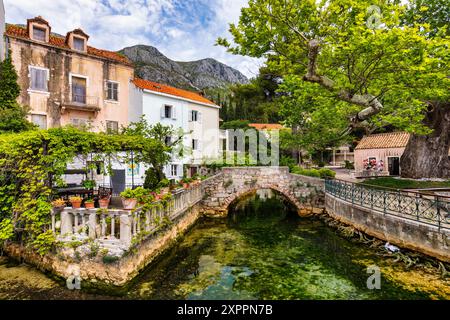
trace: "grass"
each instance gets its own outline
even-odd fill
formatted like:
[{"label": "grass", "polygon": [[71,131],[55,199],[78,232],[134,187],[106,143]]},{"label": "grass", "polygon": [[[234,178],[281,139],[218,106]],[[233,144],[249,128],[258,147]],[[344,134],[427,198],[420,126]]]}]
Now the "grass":
[{"label": "grass", "polygon": [[435,188],[450,188],[450,180],[444,181],[424,181],[416,180],[400,179],[389,177],[379,177],[381,178],[368,179],[361,183],[363,184],[382,187],[397,189],[414,189]]}]

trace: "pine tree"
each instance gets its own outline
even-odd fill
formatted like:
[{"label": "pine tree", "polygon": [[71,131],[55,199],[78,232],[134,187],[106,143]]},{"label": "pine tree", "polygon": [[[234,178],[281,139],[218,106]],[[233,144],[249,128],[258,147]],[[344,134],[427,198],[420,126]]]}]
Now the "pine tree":
[{"label": "pine tree", "polygon": [[33,129],[35,126],[26,119],[27,115],[27,110],[16,102],[20,94],[20,87],[17,82],[18,76],[11,59],[11,52],[9,52],[8,56],[4,61],[0,63],[0,132],[18,132]]},{"label": "pine tree", "polygon": [[18,84],[18,76],[14,67],[13,63],[12,65],[11,55],[9,51],[8,57],[0,64],[0,108],[4,109],[11,105],[15,104],[16,100],[19,96],[20,92],[20,87]]}]

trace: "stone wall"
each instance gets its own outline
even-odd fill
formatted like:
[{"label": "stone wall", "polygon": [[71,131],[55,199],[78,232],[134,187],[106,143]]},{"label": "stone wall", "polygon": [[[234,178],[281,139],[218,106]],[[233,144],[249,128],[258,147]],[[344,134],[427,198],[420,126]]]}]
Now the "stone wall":
[{"label": "stone wall", "polygon": [[203,188],[204,192],[203,209],[203,213],[211,217],[223,217],[227,215],[229,206],[235,201],[245,195],[255,192],[260,189],[270,189],[279,192],[284,196],[296,207],[300,215],[309,214],[317,210],[323,210],[324,205],[323,201],[324,181],[320,179],[290,174],[288,167],[236,167],[232,168],[224,168],[220,174],[204,182]]},{"label": "stone wall", "polygon": [[328,214],[337,220],[352,226],[361,231],[376,238],[392,243],[400,247],[414,250],[450,263],[450,232],[433,226],[391,215],[387,215],[356,205],[347,202],[330,195],[326,194],[325,198],[326,210]]},{"label": "stone wall", "polygon": [[104,263],[100,258],[90,259],[84,257],[79,261],[62,257],[61,255],[49,254],[43,257],[32,251],[13,244],[5,247],[5,252],[11,257],[23,260],[38,267],[40,270],[50,272],[60,278],[67,279],[74,274],[74,270],[79,270],[79,275],[81,279],[81,287],[100,288],[107,288],[122,287],[126,285],[142,271],[146,267],[170,247],[194,225],[200,216],[200,209],[199,205],[195,205],[181,215],[175,220],[173,225],[164,231],[161,231],[140,243],[134,250],[117,261],[112,263]]}]

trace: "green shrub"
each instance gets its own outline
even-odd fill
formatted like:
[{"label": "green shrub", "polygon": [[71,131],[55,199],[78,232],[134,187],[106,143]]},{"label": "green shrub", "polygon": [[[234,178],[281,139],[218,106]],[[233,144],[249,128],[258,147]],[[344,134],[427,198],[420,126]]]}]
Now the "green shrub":
[{"label": "green shrub", "polygon": [[325,168],[317,169],[304,169],[297,166],[291,169],[291,173],[307,176],[319,178],[324,179],[331,178],[335,178],[336,174],[333,170]]},{"label": "green shrub", "polygon": [[157,172],[156,171],[154,168],[149,168],[151,169],[146,170],[145,175],[144,188],[150,190],[155,190],[158,188],[158,184],[160,183]]}]

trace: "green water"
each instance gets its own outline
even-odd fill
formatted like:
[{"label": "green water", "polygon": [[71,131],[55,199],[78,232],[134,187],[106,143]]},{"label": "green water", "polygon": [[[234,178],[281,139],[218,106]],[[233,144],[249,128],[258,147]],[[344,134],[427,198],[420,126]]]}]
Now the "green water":
[{"label": "green water", "polygon": [[[417,269],[408,269],[403,265],[377,255],[367,246],[343,238],[321,221],[313,218],[300,218],[276,195],[264,201],[256,195],[243,200],[236,205],[227,220],[202,220],[185,236],[181,242],[142,274],[123,296],[113,298],[138,299],[450,299],[449,282],[440,278],[437,274]],[[8,267],[0,264],[0,298],[13,299],[53,298],[64,299],[103,299],[108,297],[67,290],[31,268],[13,265]],[[371,265],[377,265],[381,271],[381,290],[371,290],[367,289],[367,268]],[[15,268],[27,268],[21,274],[33,273],[30,279],[18,277],[7,282],[5,274]],[[39,278],[42,283],[36,286],[34,278]],[[35,285],[35,290],[29,290],[29,285]]]}]

